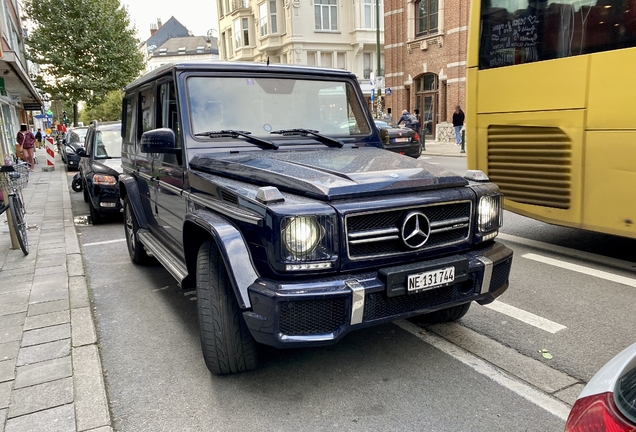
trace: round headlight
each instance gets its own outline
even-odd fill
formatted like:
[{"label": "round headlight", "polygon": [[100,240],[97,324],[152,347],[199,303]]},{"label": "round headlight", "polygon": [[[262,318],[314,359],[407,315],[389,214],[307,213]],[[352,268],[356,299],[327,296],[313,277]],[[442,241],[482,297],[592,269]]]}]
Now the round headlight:
[{"label": "round headlight", "polygon": [[312,251],[317,245],[324,234],[323,229],[313,217],[295,217],[290,219],[283,231],[283,240],[286,247],[289,251],[295,255],[301,254],[305,254]]}]

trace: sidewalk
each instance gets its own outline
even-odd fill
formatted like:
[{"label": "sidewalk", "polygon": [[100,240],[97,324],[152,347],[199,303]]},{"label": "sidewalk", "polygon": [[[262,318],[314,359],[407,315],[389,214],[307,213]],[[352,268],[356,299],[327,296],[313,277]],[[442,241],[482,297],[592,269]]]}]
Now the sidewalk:
[{"label": "sidewalk", "polygon": [[457,146],[454,142],[441,142],[425,140],[425,146],[426,150],[422,152],[422,156],[445,156],[462,157],[466,157],[466,153],[461,153],[461,146]]},{"label": "sidewalk", "polygon": [[23,192],[27,210],[29,253],[26,257],[20,249],[12,250],[5,213],[0,216],[0,432],[83,431],[107,432],[112,430],[96,336],[81,254],[72,215],[68,179],[60,158],[57,153],[55,172],[42,172],[42,160],[31,174],[28,186]]}]

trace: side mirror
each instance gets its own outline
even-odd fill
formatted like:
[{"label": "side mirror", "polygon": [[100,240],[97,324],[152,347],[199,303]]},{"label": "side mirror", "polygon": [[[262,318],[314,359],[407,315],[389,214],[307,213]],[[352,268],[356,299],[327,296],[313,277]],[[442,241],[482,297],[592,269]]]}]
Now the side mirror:
[{"label": "side mirror", "polygon": [[177,154],[181,154],[182,150],[176,147],[176,139],[174,131],[168,128],[157,129],[151,130],[142,134],[141,141],[141,153],[158,153]]},{"label": "side mirror", "polygon": [[86,157],[88,156],[84,148],[79,148],[79,147],[75,149],[76,154],[81,157]]}]

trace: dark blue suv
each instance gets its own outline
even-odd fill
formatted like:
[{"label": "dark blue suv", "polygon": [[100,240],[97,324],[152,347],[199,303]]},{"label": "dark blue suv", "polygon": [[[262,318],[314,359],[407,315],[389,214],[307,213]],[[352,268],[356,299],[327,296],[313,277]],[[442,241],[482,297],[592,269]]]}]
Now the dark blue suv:
[{"label": "dark blue suv", "polygon": [[494,241],[502,222],[502,197],[497,186],[478,170],[461,177],[418,160],[385,150],[354,75],[346,71],[275,65],[214,62],[168,65],[141,77],[124,89],[122,162],[124,173],[119,179],[128,248],[132,261],[141,265],[154,256],[185,289],[196,288],[202,350],[211,373],[228,374],[256,368],[256,342],[282,348],[333,344],[350,331],[416,315],[434,323],[461,319],[473,301],[487,304],[507,290],[513,252]]}]

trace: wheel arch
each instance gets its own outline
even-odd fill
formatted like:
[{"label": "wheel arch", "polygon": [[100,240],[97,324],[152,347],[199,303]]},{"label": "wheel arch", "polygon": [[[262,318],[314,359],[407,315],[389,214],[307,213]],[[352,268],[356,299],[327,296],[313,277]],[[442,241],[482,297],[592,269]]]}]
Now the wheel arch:
[{"label": "wheel arch", "polygon": [[141,200],[138,186],[136,181],[132,176],[126,175],[120,175],[118,184],[121,202],[123,202],[126,197],[128,197],[139,227],[143,229],[148,229],[149,224],[145,214]]},{"label": "wheel arch", "polygon": [[206,210],[198,210],[187,215],[184,222],[183,231],[183,249],[189,275],[195,275],[197,255],[200,246],[206,241],[211,240],[219,250],[227,271],[231,285],[241,309],[247,309],[251,307],[248,292],[248,288],[259,276],[253,264],[247,244],[238,228],[228,219]]}]

